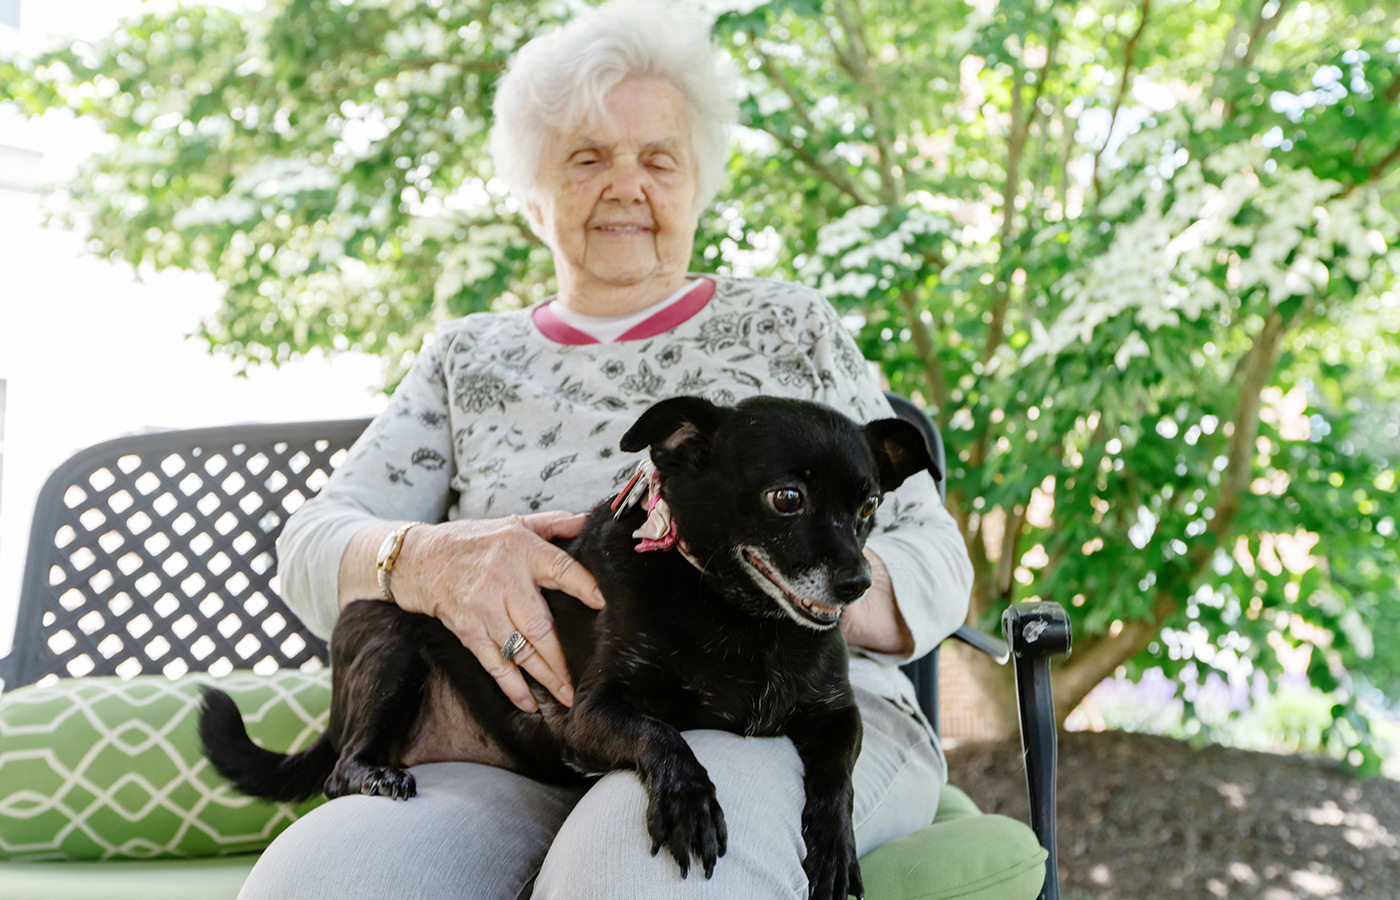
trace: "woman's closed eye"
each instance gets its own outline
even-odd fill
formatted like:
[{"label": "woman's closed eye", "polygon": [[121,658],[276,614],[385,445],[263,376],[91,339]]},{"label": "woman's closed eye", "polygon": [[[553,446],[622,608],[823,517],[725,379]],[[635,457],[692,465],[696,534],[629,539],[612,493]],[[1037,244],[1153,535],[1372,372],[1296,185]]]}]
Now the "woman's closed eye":
[{"label": "woman's closed eye", "polygon": [[582,168],[595,167],[601,165],[603,161],[602,154],[595,151],[590,150],[577,152],[571,156],[569,161],[572,166]]},{"label": "woman's closed eye", "polygon": [[661,171],[675,171],[678,167],[676,160],[668,154],[655,154],[647,159],[646,164],[651,168]]}]

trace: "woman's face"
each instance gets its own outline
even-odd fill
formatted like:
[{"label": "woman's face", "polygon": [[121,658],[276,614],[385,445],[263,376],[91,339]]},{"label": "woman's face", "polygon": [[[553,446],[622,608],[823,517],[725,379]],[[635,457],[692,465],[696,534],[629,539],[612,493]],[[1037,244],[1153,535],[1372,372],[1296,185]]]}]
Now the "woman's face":
[{"label": "woman's face", "polygon": [[689,106],[681,92],[664,80],[629,76],[608,95],[605,120],[593,128],[557,134],[546,150],[540,172],[538,200],[527,205],[554,253],[561,300],[581,313],[600,315],[621,314],[661,300],[682,283],[689,264],[697,221],[696,196],[698,169],[692,151]]}]

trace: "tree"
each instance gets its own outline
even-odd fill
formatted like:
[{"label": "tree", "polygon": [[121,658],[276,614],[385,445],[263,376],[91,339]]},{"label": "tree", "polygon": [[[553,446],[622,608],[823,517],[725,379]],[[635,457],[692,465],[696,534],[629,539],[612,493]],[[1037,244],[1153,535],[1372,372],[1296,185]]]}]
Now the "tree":
[{"label": "tree", "polygon": [[[947,0],[773,0],[719,15],[715,30],[743,78],[743,128],[722,199],[704,215],[695,267],[751,270],[818,284],[846,314],[894,387],[923,401],[943,424],[952,452],[949,495],[977,569],[971,618],[988,625],[1010,601],[1055,598],[1075,612],[1077,649],[1055,682],[1062,717],[1104,677],[1156,664],[1189,684],[1211,669],[1275,672],[1304,660],[1312,682],[1335,693],[1338,746],[1364,747],[1364,722],[1352,703],[1363,687],[1400,685],[1397,633],[1396,447],[1400,313],[1396,287],[1400,151],[1400,50],[1394,14],[1354,0],[1294,6],[1286,0],[1227,0],[1209,12],[1190,2],[951,2]],[[281,362],[314,347],[371,349],[399,370],[438,321],[491,305],[532,303],[550,290],[549,258],[492,177],[484,145],[494,78],[519,42],[569,13],[565,3],[282,0],[248,19],[202,7],[143,18],[102,43],[4,63],[10,101],[32,116],[62,106],[99,119],[116,140],[59,196],[70,216],[89,217],[96,251],[142,265],[210,270],[228,286],[223,310],[205,328],[211,345],[251,362]],[[988,703],[1008,720],[1015,701],[988,687]]]}]

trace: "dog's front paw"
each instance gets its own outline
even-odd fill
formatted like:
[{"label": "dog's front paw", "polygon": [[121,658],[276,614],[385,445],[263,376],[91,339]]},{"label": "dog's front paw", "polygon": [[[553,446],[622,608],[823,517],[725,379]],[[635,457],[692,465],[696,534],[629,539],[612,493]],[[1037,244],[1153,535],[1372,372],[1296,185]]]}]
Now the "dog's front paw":
[{"label": "dog's front paw", "polygon": [[849,896],[864,898],[863,887],[852,827],[848,818],[843,822],[810,818],[804,815],[803,830],[806,847],[804,866],[809,886],[808,900],[844,900]]},{"label": "dog's front paw", "polygon": [[361,794],[373,796],[383,796],[398,800],[406,800],[416,795],[416,783],[413,775],[404,769],[390,766],[375,766],[341,759],[334,768],[326,783],[325,794],[330,798],[354,794]]},{"label": "dog's front paw", "polygon": [[697,761],[692,772],[673,773],[663,778],[653,778],[649,787],[648,830],[652,840],[651,852],[654,857],[664,845],[680,867],[682,878],[687,877],[692,853],[699,862],[707,879],[712,876],[717,860],[727,850],[727,833],[722,810],[718,802],[713,784]]}]

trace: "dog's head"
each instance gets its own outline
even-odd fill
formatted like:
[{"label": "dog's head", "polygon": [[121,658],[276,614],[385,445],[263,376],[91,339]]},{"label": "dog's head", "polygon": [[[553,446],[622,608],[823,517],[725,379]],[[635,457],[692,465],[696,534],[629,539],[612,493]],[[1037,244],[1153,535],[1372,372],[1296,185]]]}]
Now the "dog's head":
[{"label": "dog's head", "polygon": [[899,419],[881,419],[862,426],[830,408],[817,403],[768,397],[756,397],[725,408],[696,397],[677,397],[651,406],[622,438],[621,448],[629,453],[648,448],[661,478],[661,490],[689,553],[726,597],[757,616],[789,618],[812,629],[834,628],[844,607],[858,600],[871,585],[870,567],[862,552],[881,497],[918,471],[929,470],[939,477],[922,434],[914,425]]}]

